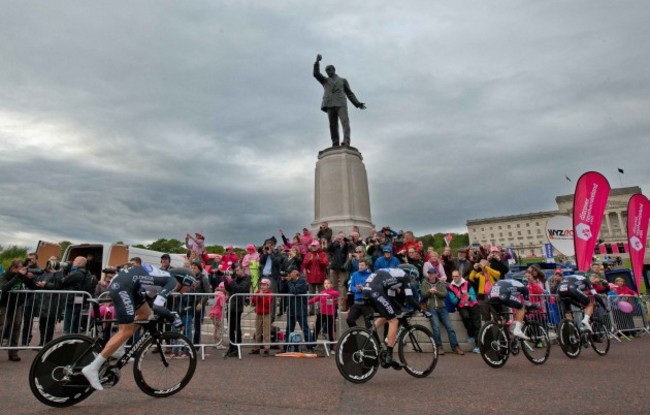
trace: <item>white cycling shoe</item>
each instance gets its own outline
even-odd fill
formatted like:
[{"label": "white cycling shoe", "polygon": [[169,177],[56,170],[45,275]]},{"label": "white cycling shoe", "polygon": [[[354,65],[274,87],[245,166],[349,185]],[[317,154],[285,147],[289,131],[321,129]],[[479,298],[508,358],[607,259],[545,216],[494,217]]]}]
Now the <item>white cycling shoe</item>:
[{"label": "white cycling shoe", "polygon": [[523,333],[520,328],[515,328],[513,331],[513,335],[518,338],[525,340],[530,340],[530,338]]},{"label": "white cycling shoe", "polygon": [[104,389],[100,381],[99,376],[99,370],[93,369],[92,364],[83,368],[81,372],[88,381],[93,388],[100,391]]}]

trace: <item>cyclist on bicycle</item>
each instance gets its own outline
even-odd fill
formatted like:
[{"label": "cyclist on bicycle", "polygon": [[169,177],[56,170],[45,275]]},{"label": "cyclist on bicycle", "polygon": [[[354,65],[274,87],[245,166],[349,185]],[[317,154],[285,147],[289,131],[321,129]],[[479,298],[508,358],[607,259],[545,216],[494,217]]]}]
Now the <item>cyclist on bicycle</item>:
[{"label": "cyclist on bicycle", "polygon": [[[106,344],[100,354],[88,365],[81,370],[83,374],[95,390],[103,390],[99,377],[99,371],[105,361],[120,349],[123,344],[135,334],[139,327],[134,321],[149,320],[152,310],[147,301],[147,296],[146,292],[157,287],[163,287],[153,301],[153,310],[171,322],[177,328],[183,325],[177,313],[170,312],[165,306],[167,299],[171,292],[182,286],[190,286],[196,282],[191,270],[184,268],[173,268],[167,271],[163,271],[148,264],[143,265],[135,265],[121,272],[113,278],[108,288],[115,308],[115,312],[119,327],[118,332],[114,334]],[[139,258],[134,258],[136,264],[140,263]]]},{"label": "cyclist on bicycle", "polygon": [[490,291],[488,302],[498,310],[503,306],[509,307],[517,311],[514,312],[515,327],[513,331],[514,336],[524,339],[529,339],[522,331],[523,322],[525,315],[525,305],[529,304],[528,299],[529,291],[527,287],[518,280],[511,279],[507,280],[499,280],[493,285]]},{"label": "cyclist on bicycle", "polygon": [[403,368],[403,364],[393,360],[393,352],[399,325],[399,321],[397,317],[408,304],[419,310],[418,300],[414,297],[411,287],[412,278],[419,278],[419,273],[416,267],[410,266],[402,268],[387,268],[378,270],[367,278],[363,291],[365,298],[369,300],[374,308],[381,316],[374,321],[377,328],[388,323],[386,364],[398,369]]},{"label": "cyclist on bicycle", "polygon": [[568,310],[572,304],[578,306],[583,310],[584,316],[581,322],[589,331],[592,331],[590,322],[590,318],[594,311],[595,301],[599,301],[604,310],[606,307],[603,299],[598,295],[589,278],[582,275],[568,275],[558,284],[557,289],[560,299]]}]

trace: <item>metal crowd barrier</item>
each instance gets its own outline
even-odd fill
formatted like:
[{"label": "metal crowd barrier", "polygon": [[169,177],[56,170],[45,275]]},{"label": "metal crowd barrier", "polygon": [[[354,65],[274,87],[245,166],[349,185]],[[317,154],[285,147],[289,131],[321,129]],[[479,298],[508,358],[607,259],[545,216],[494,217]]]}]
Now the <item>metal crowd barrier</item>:
[{"label": "metal crowd barrier", "polygon": [[89,294],[83,291],[43,290],[12,290],[7,293],[7,305],[0,307],[0,328],[2,341],[0,345],[0,350],[38,349],[51,340],[56,336],[69,333],[84,333],[88,331],[90,324],[88,316],[89,310],[87,299],[92,298]]},{"label": "metal crowd barrier", "polygon": [[[238,357],[242,357],[242,347],[273,349],[284,351],[323,348],[327,356],[339,335],[348,327],[344,319],[337,315],[330,317],[320,314],[320,309],[322,294],[236,294],[231,296],[223,308],[221,320],[210,319],[210,311],[214,303],[215,293],[175,293],[168,299],[167,306],[170,310],[178,313],[185,324],[183,333],[192,340],[204,359],[209,348],[225,349],[225,340],[237,348]],[[68,333],[98,334],[89,332],[91,327],[90,312],[87,299],[92,298],[88,293],[80,291],[42,290],[18,290],[8,292],[7,305],[0,307],[0,329],[2,336],[1,350],[38,349],[55,337]],[[619,337],[630,339],[630,335],[650,333],[649,315],[650,305],[650,296],[635,297],[629,296],[603,296],[609,309],[599,311],[612,337],[620,341]],[[556,295],[531,295],[530,300],[541,305],[540,309],[530,313],[527,317],[541,323],[547,329],[552,341],[558,338],[557,328],[566,311]],[[110,319],[112,315],[110,298],[106,292],[98,297],[103,315],[108,320],[104,323],[103,334],[107,340],[117,327]],[[270,298],[270,314],[265,317],[257,315],[255,303]],[[176,330],[167,323],[161,321],[161,330]],[[620,306],[621,300],[626,302],[632,307]],[[330,326],[332,330],[332,340],[329,336]]]},{"label": "metal crowd barrier", "polygon": [[[323,346],[325,354],[329,355],[330,349],[336,342],[338,335],[348,326],[343,327],[346,321],[335,316],[329,317],[320,313],[320,300],[325,294],[234,294],[229,299],[226,307],[228,311],[224,326],[228,326],[228,337],[229,343],[237,348],[238,356],[241,360],[243,346],[251,346],[257,349],[277,349],[283,351],[291,351],[314,350],[318,347]],[[271,298],[270,312],[267,316],[257,315],[254,303],[268,298]],[[328,338],[330,327],[332,339]]]}]

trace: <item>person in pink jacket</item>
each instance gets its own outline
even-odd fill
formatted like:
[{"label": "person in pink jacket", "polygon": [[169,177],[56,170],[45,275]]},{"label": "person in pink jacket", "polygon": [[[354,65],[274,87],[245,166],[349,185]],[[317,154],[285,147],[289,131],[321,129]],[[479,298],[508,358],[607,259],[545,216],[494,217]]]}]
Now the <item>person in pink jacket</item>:
[{"label": "person in pink jacket", "polygon": [[324,289],[316,296],[307,301],[309,305],[319,302],[320,306],[320,311],[317,317],[315,326],[314,339],[317,339],[322,329],[326,329],[327,331],[328,340],[333,343],[331,345],[331,350],[334,350],[334,325],[338,301],[339,292],[333,288],[329,279],[324,279]]},{"label": "person in pink jacket", "polygon": [[214,327],[213,339],[217,349],[225,349],[222,343],[222,325],[223,309],[227,300],[225,292],[225,286],[222,281],[218,286],[218,287],[215,291],[215,302],[210,311],[209,315],[213,323]]}]

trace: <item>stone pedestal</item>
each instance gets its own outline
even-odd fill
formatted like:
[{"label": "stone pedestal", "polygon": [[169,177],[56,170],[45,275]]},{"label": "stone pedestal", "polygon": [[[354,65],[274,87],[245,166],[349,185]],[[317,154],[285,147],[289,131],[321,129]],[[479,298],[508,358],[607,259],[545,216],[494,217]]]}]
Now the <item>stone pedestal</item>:
[{"label": "stone pedestal", "polygon": [[319,153],[315,171],[315,213],[312,228],[315,236],[319,226],[323,221],[327,222],[334,233],[342,231],[348,235],[352,230],[352,226],[358,226],[362,237],[366,237],[374,226],[371,221],[370,206],[367,176],[361,153],[354,147],[337,146],[328,148]]}]

